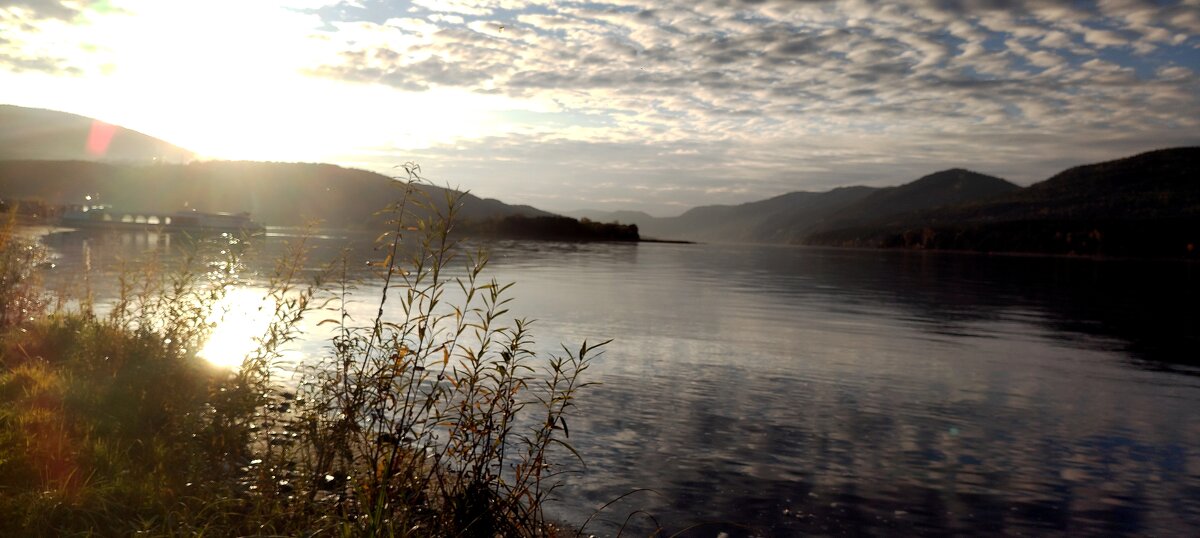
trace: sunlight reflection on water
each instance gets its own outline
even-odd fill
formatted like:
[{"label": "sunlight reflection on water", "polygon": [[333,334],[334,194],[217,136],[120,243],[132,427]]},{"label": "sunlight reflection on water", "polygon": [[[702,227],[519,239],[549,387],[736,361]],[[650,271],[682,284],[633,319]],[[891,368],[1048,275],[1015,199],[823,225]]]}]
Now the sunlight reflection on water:
[{"label": "sunlight reflection on water", "polygon": [[213,309],[208,321],[213,327],[208,339],[197,355],[214,365],[222,368],[235,369],[241,366],[246,357],[259,347],[259,340],[265,333],[270,323],[275,306],[274,301],[266,295],[266,289],[243,287],[229,290]]},{"label": "sunlight reflection on water", "polygon": [[[718,521],[687,536],[753,535],[732,521],[772,536],[954,534],[1195,535],[1200,532],[1200,374],[1192,357],[1200,332],[1198,270],[1191,264],[1018,258],[740,246],[501,243],[494,244],[492,274],[502,282],[515,281],[511,316],[533,318],[538,350],[554,353],[562,343],[616,339],[588,373],[599,384],[582,393],[570,440],[589,467],[569,477],[550,513],[566,523],[581,523],[598,507],[637,487],[657,490],[627,498],[590,523],[587,532],[614,536],[628,514],[644,509],[673,531],[703,521]],[[259,323],[260,286],[231,293],[229,314],[204,356],[240,358]],[[378,288],[364,284],[351,308],[357,323],[368,323],[378,305]],[[321,357],[326,342],[312,320],[291,357]],[[269,238],[259,242],[251,264],[261,275],[281,249]],[[94,255],[110,249],[153,248],[149,241],[95,242]],[[322,242],[316,259],[332,257],[347,241]],[[65,273],[70,270],[78,244],[60,246]],[[648,534],[647,519],[639,516],[631,523],[635,533]],[[368,246],[353,254],[364,259],[372,254]]]}]

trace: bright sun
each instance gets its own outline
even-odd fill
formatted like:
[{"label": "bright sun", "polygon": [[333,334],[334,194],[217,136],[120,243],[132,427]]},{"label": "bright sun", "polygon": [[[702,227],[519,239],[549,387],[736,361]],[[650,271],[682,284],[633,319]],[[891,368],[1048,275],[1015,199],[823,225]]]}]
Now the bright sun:
[{"label": "bright sun", "polygon": [[[501,117],[503,111],[533,107],[539,111],[547,105],[453,88],[432,87],[420,92],[403,91],[387,84],[316,76],[320,68],[345,62],[339,51],[348,46],[387,46],[402,52],[414,43],[397,39],[395,29],[342,28],[350,37],[331,38],[318,17],[274,3],[216,0],[203,3],[164,2],[160,0],[119,0],[119,9],[89,15],[86,24],[59,24],[46,31],[23,36],[29,46],[49,56],[67,59],[79,72],[73,77],[0,74],[0,86],[12,93],[12,102],[73,112],[137,130],[195,152],[204,158],[282,161],[345,161],[372,154],[402,152],[493,135],[515,128]],[[330,39],[349,39],[348,43],[331,43]]]}]

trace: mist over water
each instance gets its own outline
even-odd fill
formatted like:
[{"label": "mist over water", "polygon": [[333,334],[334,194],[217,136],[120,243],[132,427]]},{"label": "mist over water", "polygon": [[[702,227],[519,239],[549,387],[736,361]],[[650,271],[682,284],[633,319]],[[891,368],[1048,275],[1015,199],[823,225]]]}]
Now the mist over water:
[{"label": "mist over water", "polygon": [[[716,245],[492,243],[491,277],[514,282],[512,316],[533,318],[537,348],[546,351],[612,338],[605,355],[594,362],[588,380],[601,383],[583,392],[570,422],[571,441],[588,468],[568,477],[550,517],[578,526],[600,506],[636,488],[653,488],[617,502],[588,523],[586,534],[614,535],[632,512],[642,509],[671,531],[708,522],[686,535],[949,534],[1195,535],[1200,532],[1200,378],[1193,354],[1200,336],[1200,270],[1194,264]],[[79,280],[84,238],[94,266],[90,281],[100,302],[111,298],[115,259],[153,250],[168,251],[163,239],[134,234],[61,234],[45,239],[58,256],[50,284]],[[251,239],[247,277],[265,274],[282,248],[282,236]],[[315,238],[315,260],[330,259],[349,243],[353,259],[362,263],[373,254],[367,239]],[[364,314],[377,304],[378,286],[364,285],[356,291]],[[633,514],[628,527],[644,534],[653,526],[645,515]],[[324,341],[308,341],[297,352],[319,355]]]}]

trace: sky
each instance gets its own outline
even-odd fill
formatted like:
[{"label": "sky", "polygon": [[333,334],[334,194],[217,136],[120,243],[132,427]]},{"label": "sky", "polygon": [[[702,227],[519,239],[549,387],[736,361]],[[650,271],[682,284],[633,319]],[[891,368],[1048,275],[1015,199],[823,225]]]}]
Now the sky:
[{"label": "sky", "polygon": [[1107,0],[1083,1],[922,0],[905,2],[794,0],[563,0],[352,0],[0,0],[0,103],[68,111],[138,130],[213,158],[336,163],[388,173],[405,162],[418,162],[428,179],[483,195],[551,210],[628,209],[669,217],[697,205],[747,202],[798,190],[820,191],[848,184],[895,185],[950,167],[963,167],[1029,185],[1066,168],[1163,147],[1200,144],[1200,0]]}]

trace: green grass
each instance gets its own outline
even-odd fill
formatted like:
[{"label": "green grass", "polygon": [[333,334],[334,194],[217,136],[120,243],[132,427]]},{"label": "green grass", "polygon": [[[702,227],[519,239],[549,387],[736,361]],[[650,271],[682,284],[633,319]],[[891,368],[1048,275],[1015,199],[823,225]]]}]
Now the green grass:
[{"label": "green grass", "polygon": [[174,354],[155,333],[132,331],[79,314],[48,316],[0,335],[0,452],[0,535],[50,535],[85,534],[95,531],[120,534],[138,530],[143,519],[167,511],[168,504],[188,492],[188,483],[204,484],[206,496],[224,493],[218,488],[230,474],[225,470],[226,448],[245,438],[242,431],[222,427],[207,410],[210,395],[224,387],[225,375],[207,369],[193,357]]},{"label": "green grass", "polygon": [[[110,315],[97,316],[87,298],[75,312],[48,308],[56,302],[37,286],[38,247],[15,237],[11,219],[0,230],[0,301],[6,313],[0,320],[0,536],[110,535],[543,536],[554,534],[542,513],[545,503],[571,467],[574,451],[567,442],[568,422],[576,393],[587,385],[581,377],[599,346],[586,345],[548,357],[534,355],[529,321],[507,319],[508,287],[485,277],[486,253],[462,254],[451,238],[457,198],[431,203],[409,184],[386,214],[394,229],[380,239],[381,258],[372,262],[383,289],[376,318],[356,326],[344,310],[348,292],[357,283],[347,276],[350,260],[332,260],[327,270],[313,274],[305,242],[297,242],[268,277],[266,304],[275,306],[270,326],[237,371],[217,370],[195,355],[207,336],[212,308],[239,279],[238,242],[222,239],[223,257],[189,256],[174,270],[162,271],[150,265],[124,273]],[[298,337],[299,321],[316,314],[336,330],[325,356],[313,358],[300,384],[282,383],[275,368],[283,350]],[[453,263],[465,268],[465,276],[449,278]],[[419,220],[438,207],[449,207],[449,213]]]}]

